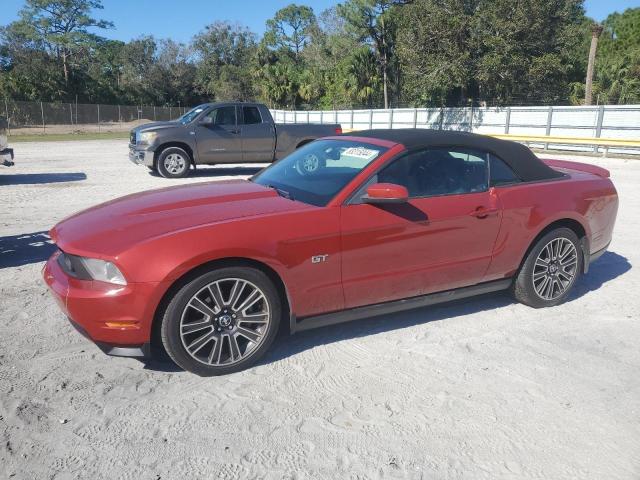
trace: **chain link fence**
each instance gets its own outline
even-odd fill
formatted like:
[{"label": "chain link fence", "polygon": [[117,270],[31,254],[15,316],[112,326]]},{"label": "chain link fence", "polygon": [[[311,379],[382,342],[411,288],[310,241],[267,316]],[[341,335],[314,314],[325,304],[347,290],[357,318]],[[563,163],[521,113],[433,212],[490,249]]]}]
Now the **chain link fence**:
[{"label": "chain link fence", "polygon": [[35,102],[16,101],[5,98],[0,106],[0,115],[6,116],[10,135],[16,135],[32,133],[63,133],[110,132],[127,131],[136,125],[153,121],[163,121],[175,119],[185,113],[189,107],[177,106],[171,107],[91,104]]}]

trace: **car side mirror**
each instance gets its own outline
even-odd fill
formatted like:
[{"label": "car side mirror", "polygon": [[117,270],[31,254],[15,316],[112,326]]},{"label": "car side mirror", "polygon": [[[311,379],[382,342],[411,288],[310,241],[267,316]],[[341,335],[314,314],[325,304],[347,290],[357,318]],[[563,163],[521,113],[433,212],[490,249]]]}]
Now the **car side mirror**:
[{"label": "car side mirror", "polygon": [[400,185],[389,183],[377,183],[370,186],[366,189],[366,193],[362,198],[363,202],[371,204],[391,204],[405,203],[408,201],[409,195],[407,188]]},{"label": "car side mirror", "polygon": [[206,116],[199,121],[199,125],[204,126],[211,126],[215,123],[214,122],[213,118],[209,116]]}]

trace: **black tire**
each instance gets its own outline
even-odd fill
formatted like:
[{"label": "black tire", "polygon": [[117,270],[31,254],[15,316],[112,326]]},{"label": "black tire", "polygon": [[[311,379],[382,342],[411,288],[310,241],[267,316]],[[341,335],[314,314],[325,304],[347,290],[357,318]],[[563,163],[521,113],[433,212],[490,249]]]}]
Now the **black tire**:
[{"label": "black tire", "polygon": [[[253,365],[261,358],[271,345],[278,331],[282,312],[280,297],[272,281],[261,271],[246,267],[224,267],[202,274],[190,281],[177,291],[169,303],[163,315],[161,326],[161,337],[164,348],[173,361],[183,369],[201,376],[213,376],[227,374],[243,370]],[[233,288],[230,284],[236,281],[244,282],[241,293],[250,296],[253,286],[263,294],[264,300],[259,300],[258,305],[262,311],[266,309],[269,316],[268,323],[264,326],[251,324],[251,318],[259,318],[254,315],[250,316],[228,307],[221,311],[212,312],[211,326],[199,327],[196,322],[207,323],[207,316],[199,310],[189,306],[195,296],[209,306],[214,306],[211,293],[217,284],[220,288],[220,300],[224,301],[233,298]],[[262,336],[252,344],[244,335],[250,331]],[[245,358],[240,357],[234,362],[234,349],[232,341],[239,355],[244,345]],[[185,326],[195,325],[199,330],[189,333],[182,333]],[[226,358],[227,362],[221,362],[217,364],[207,364],[216,354],[219,361]],[[222,323],[223,317],[230,317],[232,311],[234,315],[231,325]],[[241,307],[243,302],[251,302],[241,295],[234,305]],[[192,322],[188,317],[190,315],[204,315]],[[207,335],[215,337],[204,342],[197,341]],[[220,353],[214,353],[220,340]],[[199,308],[204,308],[195,300]],[[187,347],[196,352],[190,353]]]},{"label": "black tire", "polygon": [[191,157],[184,149],[177,147],[168,147],[161,151],[158,155],[155,162],[155,167],[160,175],[166,178],[182,178],[188,176],[190,172],[190,168],[192,161]]},{"label": "black tire", "polygon": [[[534,308],[543,308],[557,305],[565,301],[578,279],[583,270],[583,256],[579,238],[572,229],[562,227],[551,231],[539,239],[527,255],[515,279],[511,289],[512,293],[516,300]],[[563,250],[554,258],[554,249]],[[565,247],[566,249],[565,257],[560,258]],[[569,245],[573,244],[573,250]],[[571,259],[575,254],[575,260]],[[549,264],[545,263],[548,258]],[[572,264],[572,268],[567,267]],[[566,279],[571,276],[570,280]]]}]

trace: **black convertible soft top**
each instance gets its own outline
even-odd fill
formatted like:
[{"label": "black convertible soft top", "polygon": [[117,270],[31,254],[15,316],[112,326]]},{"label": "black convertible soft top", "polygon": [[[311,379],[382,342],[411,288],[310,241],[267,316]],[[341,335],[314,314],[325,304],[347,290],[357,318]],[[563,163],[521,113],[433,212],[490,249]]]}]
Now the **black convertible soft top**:
[{"label": "black convertible soft top", "polygon": [[465,132],[423,129],[378,129],[353,132],[345,135],[357,137],[375,138],[385,140],[404,145],[408,150],[412,150],[433,147],[458,147],[483,150],[492,153],[507,163],[522,181],[538,181],[564,177],[562,173],[551,168],[541,161],[530,149],[523,145],[512,141],[503,140],[492,137]]}]

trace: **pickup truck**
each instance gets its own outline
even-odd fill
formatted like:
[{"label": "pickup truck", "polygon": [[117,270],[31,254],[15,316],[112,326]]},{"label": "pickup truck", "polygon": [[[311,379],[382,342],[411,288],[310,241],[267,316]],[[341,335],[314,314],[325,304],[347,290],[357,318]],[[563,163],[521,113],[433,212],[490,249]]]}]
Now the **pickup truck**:
[{"label": "pickup truck", "polygon": [[14,165],[13,161],[14,157],[13,149],[8,148],[8,139],[7,135],[8,123],[4,117],[0,117],[0,165],[9,167]]},{"label": "pickup truck", "polygon": [[[293,125],[276,124],[266,106],[258,103],[235,103],[205,103],[194,108],[174,121],[147,123],[135,128],[130,132],[129,157],[132,162],[146,166],[166,178],[176,178],[188,176],[191,168],[204,164],[267,162],[281,159],[301,146],[318,138],[343,133],[340,125],[326,125],[315,124]],[[309,168],[314,168],[314,163],[309,161]]]}]

